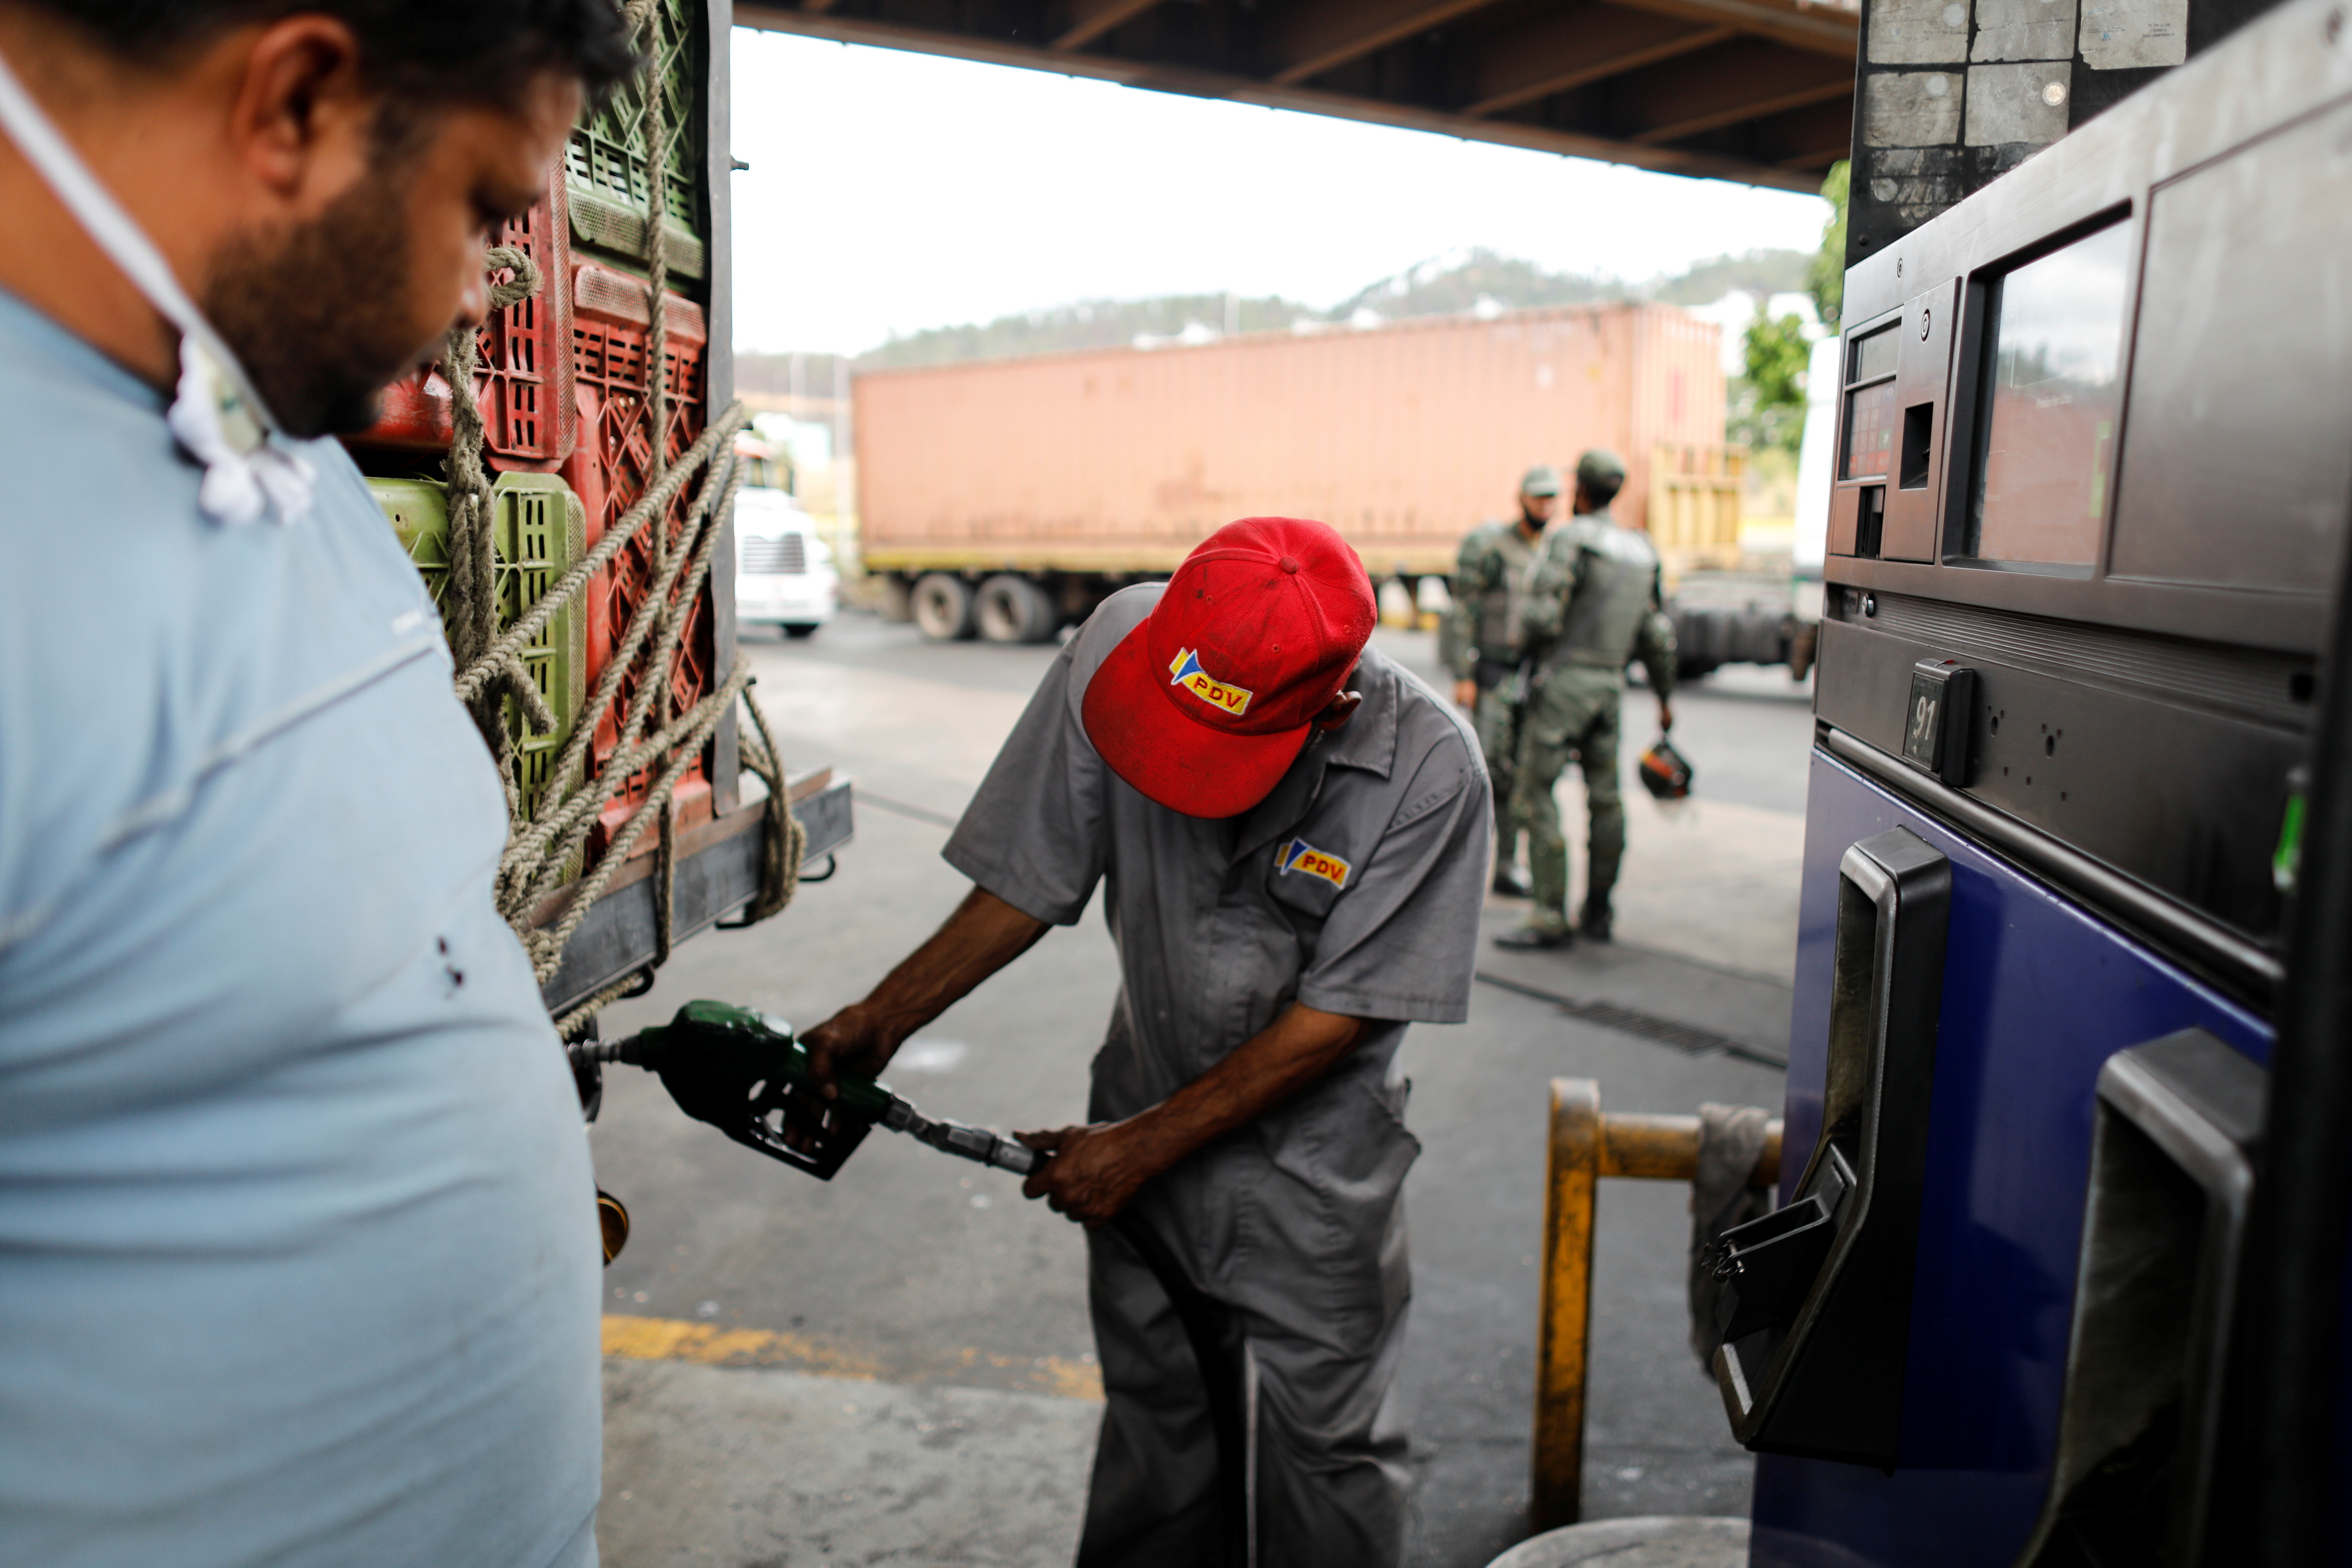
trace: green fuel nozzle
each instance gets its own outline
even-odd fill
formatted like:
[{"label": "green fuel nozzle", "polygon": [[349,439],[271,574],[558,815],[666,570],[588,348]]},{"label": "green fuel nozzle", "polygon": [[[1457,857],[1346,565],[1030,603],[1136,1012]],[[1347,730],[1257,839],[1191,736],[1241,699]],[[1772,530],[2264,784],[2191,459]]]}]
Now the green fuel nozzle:
[{"label": "green fuel nozzle", "polygon": [[880,1081],[842,1074],[835,1079],[836,1099],[820,1093],[805,1050],[789,1023],[772,1015],[714,1001],[698,1000],[683,1005],[670,1022],[610,1043],[584,1042],[572,1048],[576,1059],[634,1065],[656,1072],[684,1112],[718,1128],[730,1138],[824,1180],[830,1180],[873,1126],[879,1125],[962,1158],[1026,1175],[1044,1157],[1017,1142],[982,1128],[925,1116]]}]

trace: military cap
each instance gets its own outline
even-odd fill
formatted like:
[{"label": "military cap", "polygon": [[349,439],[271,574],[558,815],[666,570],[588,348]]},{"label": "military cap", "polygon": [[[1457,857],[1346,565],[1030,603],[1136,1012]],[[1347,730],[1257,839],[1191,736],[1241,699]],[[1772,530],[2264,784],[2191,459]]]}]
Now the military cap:
[{"label": "military cap", "polygon": [[1603,447],[1586,450],[1580,458],[1576,470],[1578,482],[1596,489],[1604,485],[1622,485],[1626,473],[1622,461],[1613,453]]},{"label": "military cap", "polygon": [[1548,464],[1535,466],[1527,471],[1520,487],[1520,494],[1533,496],[1557,496],[1562,493],[1563,486],[1560,474],[1557,467]]}]

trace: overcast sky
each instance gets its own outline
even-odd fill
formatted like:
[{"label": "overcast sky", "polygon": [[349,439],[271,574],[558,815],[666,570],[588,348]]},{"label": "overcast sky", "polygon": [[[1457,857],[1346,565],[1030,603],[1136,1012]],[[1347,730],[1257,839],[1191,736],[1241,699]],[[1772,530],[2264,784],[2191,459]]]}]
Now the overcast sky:
[{"label": "overcast sky", "polygon": [[1484,246],[1554,268],[1643,279],[1708,257],[1759,247],[1814,247],[1828,208],[1815,197],[1682,178],[1391,128],[1129,89],[1055,75],[739,29],[734,33],[733,151],[752,167],[734,176],[737,341],[744,349],[856,352],[919,328],[988,319],[1079,300],[1231,289],[1328,306],[1376,279],[1455,247]]}]

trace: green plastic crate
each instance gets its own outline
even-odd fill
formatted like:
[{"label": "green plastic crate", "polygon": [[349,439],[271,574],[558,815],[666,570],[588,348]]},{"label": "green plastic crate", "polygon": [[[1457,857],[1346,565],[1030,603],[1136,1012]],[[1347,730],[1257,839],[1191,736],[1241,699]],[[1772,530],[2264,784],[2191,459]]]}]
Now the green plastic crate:
[{"label": "green plastic crate", "polygon": [[[566,159],[571,226],[576,243],[634,263],[645,256],[647,166],[642,83],[631,80],[615,89],[603,107],[572,131]],[[661,84],[668,134],[666,195],[668,236],[667,264],[672,271],[695,279],[706,275],[705,102],[700,88],[707,55],[699,35],[701,5],[696,0],[663,0],[656,23],[669,67]]]},{"label": "green plastic crate", "polygon": [[[533,472],[499,475],[493,486],[498,623],[507,628],[585,552],[583,507],[560,478]],[[519,706],[509,700],[505,716],[519,755],[519,775],[526,816],[535,812],[555,760],[572,731],[586,701],[585,602],[577,598],[553,616],[523,653],[523,661],[559,722],[551,735],[529,735]],[[373,479],[368,482],[438,607],[446,585],[448,530],[446,486],[432,480]]]}]

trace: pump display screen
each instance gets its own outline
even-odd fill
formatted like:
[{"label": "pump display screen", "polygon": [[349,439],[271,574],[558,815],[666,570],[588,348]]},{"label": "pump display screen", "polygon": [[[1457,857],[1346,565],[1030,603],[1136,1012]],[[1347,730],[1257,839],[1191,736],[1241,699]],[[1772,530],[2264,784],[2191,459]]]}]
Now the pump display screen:
[{"label": "pump display screen", "polygon": [[1846,421],[1847,445],[1842,478],[1848,479],[1886,476],[1891,470],[1895,425],[1895,387],[1892,380],[1848,393]]},{"label": "pump display screen", "polygon": [[1891,325],[1853,341],[1848,346],[1844,420],[1845,440],[1839,477],[1844,480],[1885,477],[1891,471],[1896,418],[1895,408],[1899,327]]},{"label": "pump display screen", "polygon": [[1965,555],[1986,561],[2088,567],[2096,559],[2106,498],[2106,480],[2121,406],[2120,359],[2128,290],[2129,226],[2119,223],[2011,272],[1993,286],[1976,483]]},{"label": "pump display screen", "polygon": [[1849,384],[1871,382],[1895,374],[1897,367],[1899,326],[1888,326],[1854,341],[1850,347],[1850,373],[1847,379]]},{"label": "pump display screen", "polygon": [[2132,374],[2131,425],[2121,451],[2110,570],[2118,576],[2309,595],[2324,594],[2334,583],[2352,495],[2352,105],[2332,110],[2158,190],[2152,201]]}]

